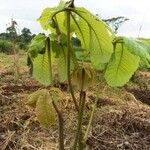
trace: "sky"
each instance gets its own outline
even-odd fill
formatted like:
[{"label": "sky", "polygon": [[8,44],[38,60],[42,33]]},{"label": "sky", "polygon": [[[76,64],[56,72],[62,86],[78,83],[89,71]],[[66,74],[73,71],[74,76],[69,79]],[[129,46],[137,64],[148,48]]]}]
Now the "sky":
[{"label": "sky", "polygon": [[[88,9],[94,14],[99,14],[102,18],[106,19],[108,18],[120,16],[124,16],[130,19],[130,20],[124,23],[119,29],[118,34],[130,37],[139,37],[137,36],[150,38],[150,0],[75,0],[75,6],[82,6]],[[30,29],[32,33],[35,33],[44,32],[37,21],[38,16],[39,17],[42,12],[43,9],[47,7],[52,7],[57,5],[59,1],[60,0],[0,0],[0,32],[5,32],[5,30],[11,20],[12,17],[16,20],[19,26],[18,27],[18,31],[20,32],[23,27],[26,27]],[[140,30],[141,27],[141,32]]]}]

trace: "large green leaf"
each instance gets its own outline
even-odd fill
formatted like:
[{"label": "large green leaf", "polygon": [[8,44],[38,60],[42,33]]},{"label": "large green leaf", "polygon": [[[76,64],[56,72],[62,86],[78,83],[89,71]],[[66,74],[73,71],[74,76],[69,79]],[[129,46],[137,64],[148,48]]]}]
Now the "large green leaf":
[{"label": "large green leaf", "polygon": [[36,57],[33,61],[33,77],[38,81],[46,86],[50,85],[52,83],[52,79],[51,74],[49,70],[49,66],[50,68],[48,61],[48,54],[47,52],[43,55],[39,54],[38,57]]},{"label": "large green leaf", "polygon": [[42,90],[38,90],[32,93],[28,96],[28,101],[25,103],[31,107],[35,108],[36,106],[37,101],[41,94],[42,95],[44,91],[45,93],[45,89],[40,89]]},{"label": "large green leaf", "polygon": [[44,54],[45,52],[45,42],[46,38],[45,34],[41,34],[41,33],[37,35],[32,39],[32,40],[28,50],[29,55],[30,53],[31,58],[34,58],[38,56],[38,54]]},{"label": "large green leaf", "polygon": [[144,59],[141,59],[139,68],[144,69],[145,68],[146,69],[150,69],[150,63]]},{"label": "large green leaf", "polygon": [[[75,8],[75,12],[72,12],[70,22],[71,30],[72,34],[74,31],[78,37],[81,41],[82,45],[82,48],[86,50],[84,53],[85,57],[85,58],[90,56],[91,61],[93,64],[95,68],[99,68],[99,66],[103,63],[107,63],[109,60],[113,51],[112,41],[113,35],[109,28],[108,27],[103,21],[98,19],[88,11],[86,9],[82,8]],[[54,9],[48,8],[44,10],[39,20],[41,24],[44,29],[50,29],[52,33],[54,31],[52,27],[48,24],[51,24],[52,20],[52,15],[59,10],[61,10],[65,7],[66,8],[64,1],[62,1],[59,6],[56,8],[54,13]],[[66,33],[66,22],[67,22],[65,13],[64,12],[60,12],[53,18],[58,25],[61,32]]]},{"label": "large green leaf", "polygon": [[66,51],[66,47],[62,46],[60,46],[58,60],[58,72],[59,80],[60,82],[64,82],[67,78],[67,62]]},{"label": "large green leaf", "polygon": [[35,109],[38,121],[42,124],[40,125],[42,125],[46,127],[50,127],[49,126],[54,124],[55,123],[56,113],[55,115],[55,110],[52,103],[52,100],[48,91],[45,88],[45,90],[39,97],[36,104],[36,109]]},{"label": "large green leaf", "polygon": [[[67,80],[67,47],[65,45],[61,45],[57,42],[55,40],[54,44],[55,42],[55,47],[53,47],[54,51],[56,51],[57,57],[57,63],[58,73],[59,81],[61,82],[65,82],[63,81]],[[75,55],[75,52],[73,51],[71,51],[70,60],[70,72],[71,72],[76,68],[77,64],[77,59]],[[53,43],[52,45],[54,45]]]},{"label": "large green leaf", "polygon": [[39,16],[38,20],[40,23],[40,24],[44,30],[48,30],[49,29],[53,30],[53,23],[51,19],[52,14],[56,11],[56,7],[52,7],[54,8],[45,8],[42,13],[40,17]]},{"label": "large green leaf", "polygon": [[[66,33],[67,29],[66,31],[66,26],[67,22],[66,24],[67,21],[65,12],[61,11],[63,12],[59,12],[56,16],[55,14],[55,18],[54,16],[52,20],[52,17],[54,14],[55,13],[58,11],[62,10],[64,6],[60,6],[62,5],[61,3],[58,7],[50,8],[48,8],[44,9],[39,19],[37,20],[39,21],[41,25],[44,30],[49,30],[53,33],[57,32],[56,31],[55,27],[58,25],[59,31],[60,29],[61,33]],[[71,28],[70,26],[70,28],[72,33],[73,33],[75,29],[75,24],[74,26],[73,21],[71,18],[70,23]],[[56,23],[57,25],[55,25]]]},{"label": "large green leaf", "polygon": [[[55,54],[56,59],[57,63],[58,73],[59,81],[61,82],[65,82],[63,81],[67,80],[67,37],[65,33],[62,33],[61,36],[61,41],[57,41],[55,37],[57,36],[55,34],[51,34],[51,37],[52,41],[51,39],[52,50]],[[77,60],[75,53],[76,52],[71,49],[70,60],[70,72],[72,72],[76,67],[78,65]]]},{"label": "large green leaf", "polygon": [[150,63],[150,44],[146,43],[146,41],[138,39],[133,38],[129,38],[123,37],[123,41],[125,46],[128,50],[129,51],[135,55],[139,56],[140,57],[144,60]]},{"label": "large green leaf", "polygon": [[[59,80],[60,82],[64,82],[67,78],[67,49],[66,44],[67,46],[66,39],[66,35],[64,34],[62,34],[62,38],[61,42],[58,42],[56,39],[56,37],[53,33],[51,36],[51,48],[49,53],[47,48],[47,46],[46,48],[47,43],[46,39],[43,39],[45,43],[46,43],[44,49],[45,47],[45,53],[43,54],[38,53],[37,56],[32,58],[33,66],[33,77],[38,81],[46,86],[52,84],[52,67],[55,61],[55,64],[57,64]],[[71,62],[70,66],[71,72],[73,71],[77,64],[77,60],[74,51],[71,51],[71,55],[70,56]]]},{"label": "large green leaf", "polygon": [[107,82],[109,85],[114,87],[117,86],[117,87],[122,86],[129,81],[129,80],[138,67],[139,65],[140,58],[137,56],[132,54],[126,49],[122,43],[117,43],[116,45],[115,52],[112,57],[111,60],[108,65],[105,74],[105,78]]},{"label": "large green leaf", "polygon": [[44,54],[38,54],[38,56],[37,57],[33,59],[33,77],[38,81],[46,86],[50,85],[52,82],[52,64],[54,61],[54,56],[51,50],[50,51],[49,53],[48,50],[47,46],[45,47],[46,51]]},{"label": "large green leaf", "polygon": [[72,18],[73,18],[76,25],[76,29],[75,32],[77,36],[81,41],[82,45],[82,49],[83,48],[87,50],[87,54],[90,52],[91,61],[93,64],[95,68],[99,68],[99,65],[103,63],[107,63],[109,60],[113,51],[112,38],[113,36],[106,24],[102,21],[98,19],[87,10],[84,8],[76,8],[75,11],[75,13],[72,13]]}]

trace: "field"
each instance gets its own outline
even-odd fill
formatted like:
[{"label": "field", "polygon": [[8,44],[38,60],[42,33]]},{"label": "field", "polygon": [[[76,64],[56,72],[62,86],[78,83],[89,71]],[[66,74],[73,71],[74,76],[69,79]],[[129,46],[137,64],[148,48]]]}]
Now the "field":
[{"label": "field", "polygon": [[[136,72],[131,82],[122,88],[117,88],[113,89],[109,87],[103,81],[99,90],[101,93],[101,98],[98,100],[97,107],[90,135],[87,141],[87,145],[89,146],[89,150],[122,150],[126,149],[133,150],[150,150],[150,71],[139,71]],[[13,67],[13,55],[6,55],[1,53],[0,56],[0,150],[58,150],[58,136],[57,125],[49,129],[41,127],[36,118],[33,110],[26,105],[28,94],[39,89],[43,87],[31,77],[28,72],[28,68],[26,65],[26,54],[22,53],[19,57],[19,61],[20,75],[19,80],[15,79]],[[76,115],[68,90],[67,84],[56,82],[55,86],[60,88],[64,92],[64,97],[62,100],[62,104],[65,109],[65,135],[69,133],[69,136],[65,137],[65,145],[68,150],[74,135],[75,127],[77,122]],[[88,90],[86,102],[86,112],[84,118],[83,125],[86,126],[89,119],[89,113],[95,98],[95,93],[96,87],[92,87]]]}]

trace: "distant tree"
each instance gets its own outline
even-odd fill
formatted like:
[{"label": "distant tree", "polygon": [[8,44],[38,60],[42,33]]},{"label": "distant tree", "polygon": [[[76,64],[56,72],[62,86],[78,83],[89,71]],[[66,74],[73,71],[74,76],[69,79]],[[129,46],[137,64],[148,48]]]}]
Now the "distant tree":
[{"label": "distant tree", "polygon": [[11,21],[10,25],[6,28],[6,32],[0,33],[0,39],[4,40],[8,40],[11,41],[17,38],[18,34],[17,36],[17,29],[16,31],[17,27],[17,22],[15,20],[11,19]]},{"label": "distant tree", "polygon": [[17,30],[16,29],[18,24],[17,23],[14,19],[13,21],[13,17],[11,20],[11,24],[8,28],[7,26],[6,33],[8,33],[9,37],[9,38],[13,40],[17,38]]},{"label": "distant tree", "polygon": [[25,28],[22,29],[20,37],[22,41],[22,42],[27,43],[29,43],[30,42],[32,38],[32,34],[30,30],[31,29],[29,29],[25,27]]},{"label": "distant tree", "polygon": [[14,64],[14,71],[16,82],[19,78],[19,73],[20,75],[19,70],[18,55],[17,51],[18,52],[16,45],[17,46],[16,44],[18,35],[17,34],[17,25],[18,25],[16,21],[12,18],[11,21],[11,23],[9,27],[7,27],[6,31],[8,34],[11,41],[13,45],[13,50],[12,48],[13,52]]},{"label": "distant tree", "polygon": [[32,40],[36,35],[37,34],[32,34]]},{"label": "distant tree", "polygon": [[18,44],[21,49],[25,49],[25,51],[28,47],[28,46],[32,39],[32,35],[33,36],[30,30],[31,29],[29,29],[25,27],[21,30],[21,35],[18,36],[17,41]]},{"label": "distant tree", "polygon": [[121,16],[117,16],[119,17],[115,17],[108,19],[103,19],[103,21],[107,23],[111,28],[114,32],[115,33],[119,32],[118,31],[118,30],[123,23],[129,20],[128,18]]},{"label": "distant tree", "polygon": [[10,36],[9,33],[8,33],[2,32],[4,33],[0,33],[0,39],[5,40],[10,40]]},{"label": "distant tree", "polygon": [[32,35],[31,31],[29,31],[31,30],[25,27],[21,30],[21,34],[19,35],[17,31],[18,31],[18,25],[16,21],[12,18],[10,23],[7,25],[6,32],[0,33],[0,39],[3,40],[7,40],[9,42],[15,43],[16,46],[18,46],[18,48],[22,49],[27,50],[28,46],[30,43],[32,39],[35,35],[35,34]]}]

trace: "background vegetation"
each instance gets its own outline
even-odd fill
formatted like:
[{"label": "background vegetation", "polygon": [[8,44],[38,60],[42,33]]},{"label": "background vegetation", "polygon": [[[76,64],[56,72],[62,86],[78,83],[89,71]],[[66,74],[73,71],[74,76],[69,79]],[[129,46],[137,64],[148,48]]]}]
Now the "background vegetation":
[{"label": "background vegetation", "polygon": [[[16,37],[15,42],[16,49],[21,49],[25,51],[27,51],[29,45],[32,39],[35,35],[36,34],[32,34],[30,30],[31,29],[25,28],[24,27],[21,31],[21,33],[19,36],[17,33]],[[0,33],[0,52],[2,52],[8,54],[12,54],[13,52],[12,34],[11,30],[10,32],[8,32]]]}]

